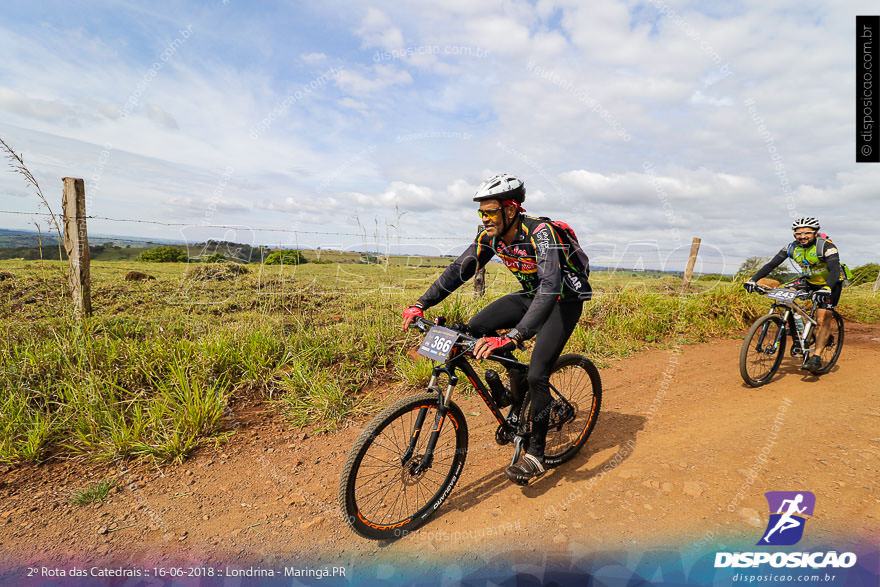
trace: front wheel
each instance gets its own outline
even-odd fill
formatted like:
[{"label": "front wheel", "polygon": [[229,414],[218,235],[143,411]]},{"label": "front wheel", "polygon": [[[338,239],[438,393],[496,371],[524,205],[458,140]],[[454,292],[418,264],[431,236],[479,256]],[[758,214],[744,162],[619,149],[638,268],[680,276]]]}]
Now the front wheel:
[{"label": "front wheel", "polygon": [[[818,355],[822,361],[822,368],[813,373],[817,375],[824,374],[830,371],[838,359],[841,352],[844,340],[844,326],[842,318],[836,310],[831,310],[833,322],[829,337],[823,349],[817,349],[812,353]],[[808,349],[815,343],[815,328],[810,334],[807,344]]]},{"label": "front wheel", "polygon": [[[601,379],[597,367],[586,357],[579,354],[565,354],[558,359],[550,374],[550,416],[545,448],[544,466],[550,468],[557,466],[573,458],[582,447],[594,429],[600,411],[602,391]],[[531,403],[531,392],[528,392],[519,416],[521,422],[529,422]]]},{"label": "front wheel", "polygon": [[[468,437],[467,425],[461,409],[451,401],[445,418],[440,418],[438,411],[438,397],[436,393],[424,393],[402,399],[381,412],[360,435],[350,451],[340,479],[338,498],[345,519],[354,531],[364,537],[374,539],[391,539],[401,537],[421,526],[445,501],[461,474],[467,453]],[[434,428],[441,430],[431,456],[426,455],[428,442]]]},{"label": "front wheel", "polygon": [[775,314],[769,314],[755,321],[745,336],[740,356],[740,370],[743,380],[752,387],[757,387],[768,383],[778,368],[784,355],[786,342],[785,331],[785,326],[781,318]]}]

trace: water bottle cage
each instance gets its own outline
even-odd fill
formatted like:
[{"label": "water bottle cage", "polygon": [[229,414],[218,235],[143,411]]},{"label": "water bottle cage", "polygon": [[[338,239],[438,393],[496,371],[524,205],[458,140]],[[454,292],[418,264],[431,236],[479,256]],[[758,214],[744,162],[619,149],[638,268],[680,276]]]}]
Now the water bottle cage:
[{"label": "water bottle cage", "polygon": [[527,373],[521,370],[509,369],[508,374],[510,383],[509,386],[511,395],[514,402],[519,405],[524,397],[528,388]]},{"label": "water bottle cage", "polygon": [[510,392],[503,384],[498,373],[491,369],[486,371],[485,377],[490,389],[493,399],[499,408],[503,408],[508,406],[511,404],[512,400]]}]

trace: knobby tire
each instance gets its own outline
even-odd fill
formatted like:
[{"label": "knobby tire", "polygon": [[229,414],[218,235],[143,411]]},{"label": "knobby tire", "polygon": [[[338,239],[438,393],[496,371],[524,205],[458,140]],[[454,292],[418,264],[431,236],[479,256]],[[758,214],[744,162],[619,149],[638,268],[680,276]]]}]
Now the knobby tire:
[{"label": "knobby tire", "polygon": [[[550,374],[551,394],[551,404],[558,398],[553,388],[575,407],[575,417],[558,430],[552,425],[554,417],[559,411],[551,412],[551,426],[548,430],[545,448],[544,467],[553,468],[573,458],[584,445],[595,427],[600,409],[602,392],[601,379],[597,368],[587,357],[577,354],[567,354],[560,357],[555,364]],[[521,408],[519,421],[526,423],[530,421],[531,391],[526,397]]]},{"label": "knobby tire", "polygon": [[[450,402],[434,452],[433,464],[425,471],[413,476],[411,467],[422,457],[435,422],[439,400],[437,393],[424,393],[402,399],[380,412],[360,435],[350,451],[341,476],[338,494],[339,503],[346,521],[357,534],[370,539],[394,539],[402,537],[425,523],[448,497],[461,474],[467,454],[468,432],[464,414],[454,402]],[[401,459],[407,449],[415,427],[417,415],[422,408],[428,409],[413,454],[405,463]]]},{"label": "knobby tire", "polygon": [[[818,355],[822,361],[822,368],[814,372],[817,375],[828,373],[836,363],[840,355],[844,340],[844,324],[842,318],[837,311],[832,309],[832,316],[835,322],[831,334],[833,338],[828,341],[832,343],[829,347],[826,342],[826,346]],[[815,341],[816,329],[811,332],[807,347],[812,346]]]},{"label": "knobby tire", "polygon": [[[785,325],[779,315],[769,314],[760,318],[754,322],[745,336],[740,355],[740,372],[743,379],[747,384],[753,387],[759,387],[769,382],[780,366],[785,350],[786,342]],[[784,330],[777,348],[772,348],[779,329]],[[761,336],[766,324],[767,328],[762,341]],[[757,350],[760,341],[761,350]]]}]

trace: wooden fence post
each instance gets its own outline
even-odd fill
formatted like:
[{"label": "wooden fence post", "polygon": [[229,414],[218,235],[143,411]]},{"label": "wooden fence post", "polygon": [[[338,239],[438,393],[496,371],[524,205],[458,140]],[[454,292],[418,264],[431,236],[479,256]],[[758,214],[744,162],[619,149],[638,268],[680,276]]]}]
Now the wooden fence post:
[{"label": "wooden fence post", "polygon": [[697,258],[699,249],[700,247],[701,239],[695,236],[692,241],[688,262],[686,267],[680,292],[682,295],[686,293],[692,278],[694,266]]},{"label": "wooden fence post", "polygon": [[485,293],[485,267],[481,267],[476,273],[474,279],[474,295],[477,297],[482,297]]},{"label": "wooden fence post", "polygon": [[[475,297],[482,297],[485,293],[486,288],[485,283],[485,266],[478,269],[474,277],[474,293]],[[478,235],[485,228],[481,225],[478,228]]]},{"label": "wooden fence post", "polygon": [[85,200],[84,179],[64,177],[63,182],[63,203],[64,244],[69,260],[69,281],[74,303],[74,310],[76,317],[90,316],[92,312],[90,294],[90,253],[88,244]]}]

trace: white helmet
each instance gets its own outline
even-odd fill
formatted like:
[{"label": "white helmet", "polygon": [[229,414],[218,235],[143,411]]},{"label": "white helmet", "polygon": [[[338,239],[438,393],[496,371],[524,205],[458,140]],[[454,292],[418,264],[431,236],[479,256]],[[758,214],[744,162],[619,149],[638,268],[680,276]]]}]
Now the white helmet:
[{"label": "white helmet", "polygon": [[792,230],[805,227],[807,228],[811,228],[815,230],[819,230],[820,224],[817,218],[813,217],[801,217],[794,221],[792,225]]},{"label": "white helmet", "polygon": [[488,179],[481,184],[474,195],[473,200],[477,202],[488,199],[513,200],[521,204],[525,199],[525,190],[524,183],[516,177],[510,174],[502,173],[494,176]]}]

